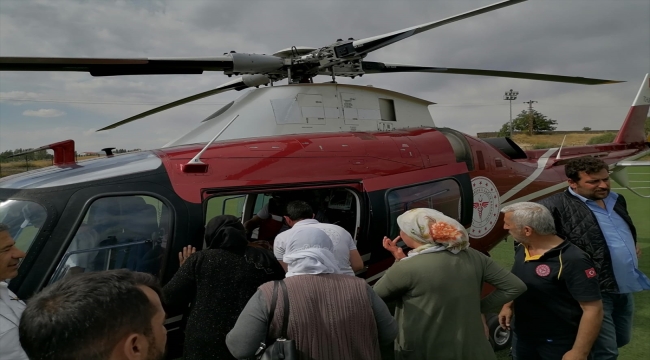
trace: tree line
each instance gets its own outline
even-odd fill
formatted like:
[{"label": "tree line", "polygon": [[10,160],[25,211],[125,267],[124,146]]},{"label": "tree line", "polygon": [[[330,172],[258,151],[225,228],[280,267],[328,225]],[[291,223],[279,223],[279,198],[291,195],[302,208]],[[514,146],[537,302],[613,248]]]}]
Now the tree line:
[{"label": "tree line", "polygon": [[[557,120],[554,120],[533,109],[532,112],[523,109],[512,121],[512,128],[513,132],[529,133],[529,135],[538,134],[542,134],[554,131],[557,127]],[[510,136],[510,122],[506,122],[502,126],[498,134],[499,137],[503,137]],[[644,128],[646,136],[650,135],[650,117],[647,117]],[[587,131],[591,131],[591,127],[583,127],[582,130]],[[531,125],[531,117],[533,121]]]},{"label": "tree line", "polygon": [[[0,152],[0,162],[7,163],[5,162],[25,161],[25,159],[30,161],[45,160],[51,160],[53,157],[53,155],[48,153],[47,150],[41,150],[18,156],[12,157],[13,155],[28,152],[33,150],[35,148],[17,148],[17,149]],[[123,148],[113,150],[114,154],[132,152],[142,150],[138,148],[128,150]],[[78,152],[75,150],[75,157],[78,157]],[[103,152],[98,152],[96,153],[103,156]]]}]

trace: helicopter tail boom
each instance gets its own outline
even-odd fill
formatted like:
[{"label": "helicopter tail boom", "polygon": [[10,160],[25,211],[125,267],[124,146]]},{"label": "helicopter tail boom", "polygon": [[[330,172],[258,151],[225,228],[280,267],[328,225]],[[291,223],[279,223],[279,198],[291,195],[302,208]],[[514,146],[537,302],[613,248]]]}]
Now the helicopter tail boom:
[{"label": "helicopter tail boom", "polygon": [[650,108],[650,74],[646,74],[642,84],[633,103],[619,132],[614,141],[614,143],[636,143],[646,141],[645,136],[645,131],[644,127]]}]

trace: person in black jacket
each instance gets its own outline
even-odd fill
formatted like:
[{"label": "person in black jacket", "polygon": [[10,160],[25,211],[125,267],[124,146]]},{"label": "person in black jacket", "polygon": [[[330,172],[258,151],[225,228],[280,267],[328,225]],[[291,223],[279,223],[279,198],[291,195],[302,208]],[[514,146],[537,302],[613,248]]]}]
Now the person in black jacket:
[{"label": "person in black jacket", "polygon": [[280,280],[284,278],[284,270],[270,251],[261,248],[250,246],[245,234],[244,227],[236,217],[229,215],[220,215],[210,220],[206,226],[205,236],[206,250],[195,252],[184,250],[184,254],[178,254],[182,264],[179,270],[163,289],[167,308],[187,308],[188,304],[192,303],[186,327],[183,356],[185,360],[217,359],[234,359],[226,346],[225,339],[228,332],[233,328],[240,313],[260,285],[273,280]]},{"label": "person in black jacket", "polygon": [[594,360],[618,359],[618,348],[628,344],[631,338],[633,311],[634,307],[632,293],[650,289],[650,280],[638,268],[639,247],[636,243],[636,230],[628,213],[625,198],[621,195],[611,191],[608,167],[602,160],[591,157],[571,159],[564,167],[570,188],[538,202],[550,209],[554,219],[558,236],[576,245],[588,254],[593,261],[598,274],[604,309],[604,318],[600,334],[592,349]]}]

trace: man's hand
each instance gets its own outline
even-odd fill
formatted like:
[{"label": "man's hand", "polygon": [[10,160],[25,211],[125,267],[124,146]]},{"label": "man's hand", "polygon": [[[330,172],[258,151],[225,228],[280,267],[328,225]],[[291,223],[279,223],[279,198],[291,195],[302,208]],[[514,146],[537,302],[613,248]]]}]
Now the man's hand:
[{"label": "man's hand", "polygon": [[583,354],[573,349],[564,354],[564,355],[561,360],[587,360],[588,356],[588,354]]},{"label": "man's hand", "polygon": [[636,247],[636,252],[637,258],[640,258],[642,254],[642,251],[637,242]]},{"label": "man's hand", "polygon": [[189,257],[190,256],[196,252],[196,248],[190,245],[185,247],[184,246],[183,250],[179,253],[179,261],[181,267]]},{"label": "man's hand", "polygon": [[511,303],[508,303],[503,306],[498,316],[500,327],[506,330],[510,330],[510,325],[513,313],[511,305]]},{"label": "man's hand", "polygon": [[395,259],[399,260],[406,257],[401,247],[397,246],[397,242],[399,242],[401,238],[398,236],[393,240],[385,236],[383,239],[383,246],[386,250],[390,251],[395,258]]}]

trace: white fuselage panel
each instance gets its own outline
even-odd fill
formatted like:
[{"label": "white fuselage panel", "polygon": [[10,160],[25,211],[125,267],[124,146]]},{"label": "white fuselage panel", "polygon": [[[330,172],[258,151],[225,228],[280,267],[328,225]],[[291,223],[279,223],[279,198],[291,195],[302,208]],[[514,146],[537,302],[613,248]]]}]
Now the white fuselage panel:
[{"label": "white fuselage panel", "polygon": [[260,88],[249,91],[239,98],[225,111],[214,118],[203,122],[197,127],[186,134],[164,146],[168,147],[188,144],[208,142],[216,135],[237,115],[236,120],[230,124],[216,141],[291,134],[357,131],[389,131],[400,129],[435,126],[428,108],[431,102],[395,92],[373,87],[326,83],[324,84],[298,84]]}]

